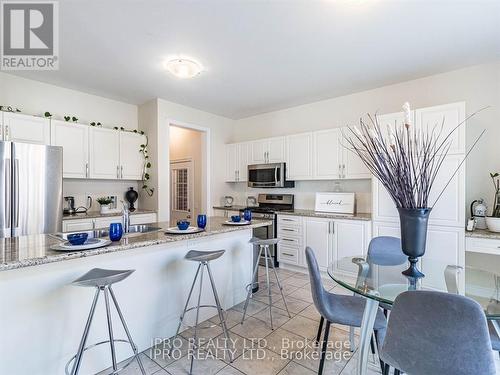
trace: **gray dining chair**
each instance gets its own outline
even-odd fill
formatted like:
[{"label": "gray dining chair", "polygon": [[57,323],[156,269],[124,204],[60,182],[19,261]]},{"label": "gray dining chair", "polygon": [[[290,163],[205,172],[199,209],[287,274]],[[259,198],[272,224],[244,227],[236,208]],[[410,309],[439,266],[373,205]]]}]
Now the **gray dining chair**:
[{"label": "gray dining chair", "polygon": [[381,360],[400,371],[410,374],[443,375],[468,375],[473,374],[494,375],[496,372],[486,318],[482,308],[478,303],[466,297],[454,294],[432,291],[408,291],[400,294],[395,300],[388,323],[386,335],[380,351]]},{"label": "gray dining chair", "polygon": [[[360,327],[365,307],[365,299],[357,296],[339,295],[326,291],[323,286],[319,269],[316,258],[312,249],[309,247],[306,248],[306,257],[310,279],[311,291],[314,304],[321,317],[317,340],[319,343],[322,327],[326,319],[326,325],[323,337],[318,374],[321,375],[323,371],[326,348],[328,343],[329,330],[331,324],[338,324],[347,326]],[[375,319],[374,330],[377,341],[383,342],[387,322],[381,310],[379,310]]]}]

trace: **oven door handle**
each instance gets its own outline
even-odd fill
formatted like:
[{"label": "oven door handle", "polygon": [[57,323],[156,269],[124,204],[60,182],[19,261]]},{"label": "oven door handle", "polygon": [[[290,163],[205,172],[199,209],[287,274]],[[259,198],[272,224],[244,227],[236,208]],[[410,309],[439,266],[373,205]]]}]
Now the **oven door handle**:
[{"label": "oven door handle", "polygon": [[275,185],[279,184],[278,183],[278,167],[275,167]]}]

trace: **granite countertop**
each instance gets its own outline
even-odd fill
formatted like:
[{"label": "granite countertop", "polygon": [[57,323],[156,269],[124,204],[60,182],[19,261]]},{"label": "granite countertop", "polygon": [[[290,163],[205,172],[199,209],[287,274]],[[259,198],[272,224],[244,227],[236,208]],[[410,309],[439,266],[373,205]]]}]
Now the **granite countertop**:
[{"label": "granite countertop", "polygon": [[213,209],[224,210],[233,210],[237,211],[239,210],[243,210],[247,208],[247,206],[237,205],[233,205],[229,207],[221,206],[213,206]]},{"label": "granite countertop", "polygon": [[496,239],[500,239],[500,233],[494,232],[492,232],[486,229],[475,229],[473,232],[465,230],[465,236],[468,237],[475,238]]},{"label": "granite countertop", "polygon": [[270,225],[273,223],[268,220],[253,220],[250,225],[240,226],[231,226],[222,224],[228,219],[220,217],[210,217],[207,222],[207,226],[204,231],[196,234],[176,235],[169,235],[164,232],[165,229],[176,225],[175,222],[162,222],[151,224],[154,226],[161,227],[163,230],[143,234],[137,233],[126,234],[119,242],[115,242],[103,248],[79,251],[68,252],[51,250],[50,246],[58,243],[62,241],[46,234],[43,234],[0,239],[0,271],[4,271],[79,258],[162,244],[200,238],[218,234],[250,229]]},{"label": "granite countertop", "polygon": [[371,213],[356,213],[351,215],[349,214],[332,213],[324,212],[318,212],[313,210],[299,209],[295,209],[288,211],[279,211],[275,212],[279,215],[283,215],[302,216],[308,217],[329,218],[347,220],[355,220],[370,221],[372,217]]},{"label": "granite countertop", "polygon": [[[98,211],[89,211],[91,212],[83,213],[79,213],[72,215],[63,215],[63,220],[71,220],[82,219],[97,218],[114,217],[123,215],[121,211],[110,213],[102,214]],[[152,210],[144,210],[138,209],[130,213],[130,215],[147,214],[156,213],[156,211]]]}]

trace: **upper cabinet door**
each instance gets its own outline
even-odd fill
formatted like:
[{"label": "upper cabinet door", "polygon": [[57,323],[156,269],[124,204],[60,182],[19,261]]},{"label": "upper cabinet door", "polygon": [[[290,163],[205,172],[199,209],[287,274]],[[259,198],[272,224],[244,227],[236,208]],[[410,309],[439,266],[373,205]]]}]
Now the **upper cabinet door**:
[{"label": "upper cabinet door", "polygon": [[238,173],[237,178],[239,182],[246,182],[248,179],[248,175],[249,153],[249,144],[247,143],[241,143],[239,144],[238,145]]},{"label": "upper cabinet door", "polygon": [[90,175],[89,173],[90,178],[101,179],[118,179],[120,175],[120,132],[116,130],[96,127],[91,127],[89,130]]},{"label": "upper cabinet door", "polygon": [[339,140],[340,140],[340,130],[336,128],[327,130],[314,132],[313,137],[313,143],[314,157],[313,161],[314,169],[314,179],[337,179],[341,177],[341,160],[342,152]]},{"label": "upper cabinet door", "polygon": [[268,139],[267,163],[279,163],[285,161],[285,137],[277,137]]},{"label": "upper cabinet door", "polygon": [[238,153],[239,149],[238,144],[225,144],[226,160],[226,165],[225,182],[237,182],[238,164]]},{"label": "upper cabinet door", "polygon": [[7,112],[3,112],[3,139],[7,141],[31,143],[37,144],[48,145],[50,144],[50,120],[48,119],[34,116]]},{"label": "upper cabinet door", "polygon": [[368,179],[372,177],[371,173],[359,156],[355,152],[341,146],[343,149],[342,175],[342,178],[349,179]]},{"label": "upper cabinet door", "polygon": [[267,162],[268,143],[267,139],[265,140],[260,140],[254,141],[250,143],[251,164],[263,164]]},{"label": "upper cabinet door", "polygon": [[89,177],[89,145],[88,141],[89,133],[89,126],[65,122],[56,120],[51,120],[51,145],[63,147],[63,178],[85,178]]},{"label": "upper cabinet door", "polygon": [[288,136],[286,138],[286,164],[287,178],[291,180],[311,180],[313,176],[312,166],[313,134],[311,133],[305,133]]},{"label": "upper cabinet door", "polygon": [[[431,130],[436,126],[436,132],[440,131],[442,125],[443,125],[440,140],[444,140],[448,133],[456,127],[460,123],[464,121],[465,117],[465,102],[460,102],[456,103],[418,109],[415,112],[415,122],[418,127]],[[465,153],[465,124],[462,124],[459,128],[455,130],[451,138],[452,140],[451,146],[449,150],[449,154],[461,154]]]},{"label": "upper cabinet door", "polygon": [[146,143],[146,136],[131,132],[120,131],[119,135],[120,141],[120,178],[127,180],[142,180],[145,161],[143,154],[141,151],[141,145]]}]

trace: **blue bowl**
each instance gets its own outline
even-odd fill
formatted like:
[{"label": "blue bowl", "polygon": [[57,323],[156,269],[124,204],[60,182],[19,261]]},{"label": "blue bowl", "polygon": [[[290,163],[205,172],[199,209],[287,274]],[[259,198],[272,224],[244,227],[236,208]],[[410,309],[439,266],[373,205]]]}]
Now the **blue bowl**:
[{"label": "blue bowl", "polygon": [[235,215],[231,216],[231,218],[232,222],[236,222],[236,223],[241,221],[241,217],[238,215]]},{"label": "blue bowl", "polygon": [[73,245],[77,246],[78,245],[82,245],[86,242],[88,237],[88,233],[75,233],[67,236],[68,241]]},{"label": "blue bowl", "polygon": [[179,229],[180,230],[184,230],[188,229],[188,228],[190,224],[190,222],[188,221],[182,220],[177,222],[177,226]]}]

